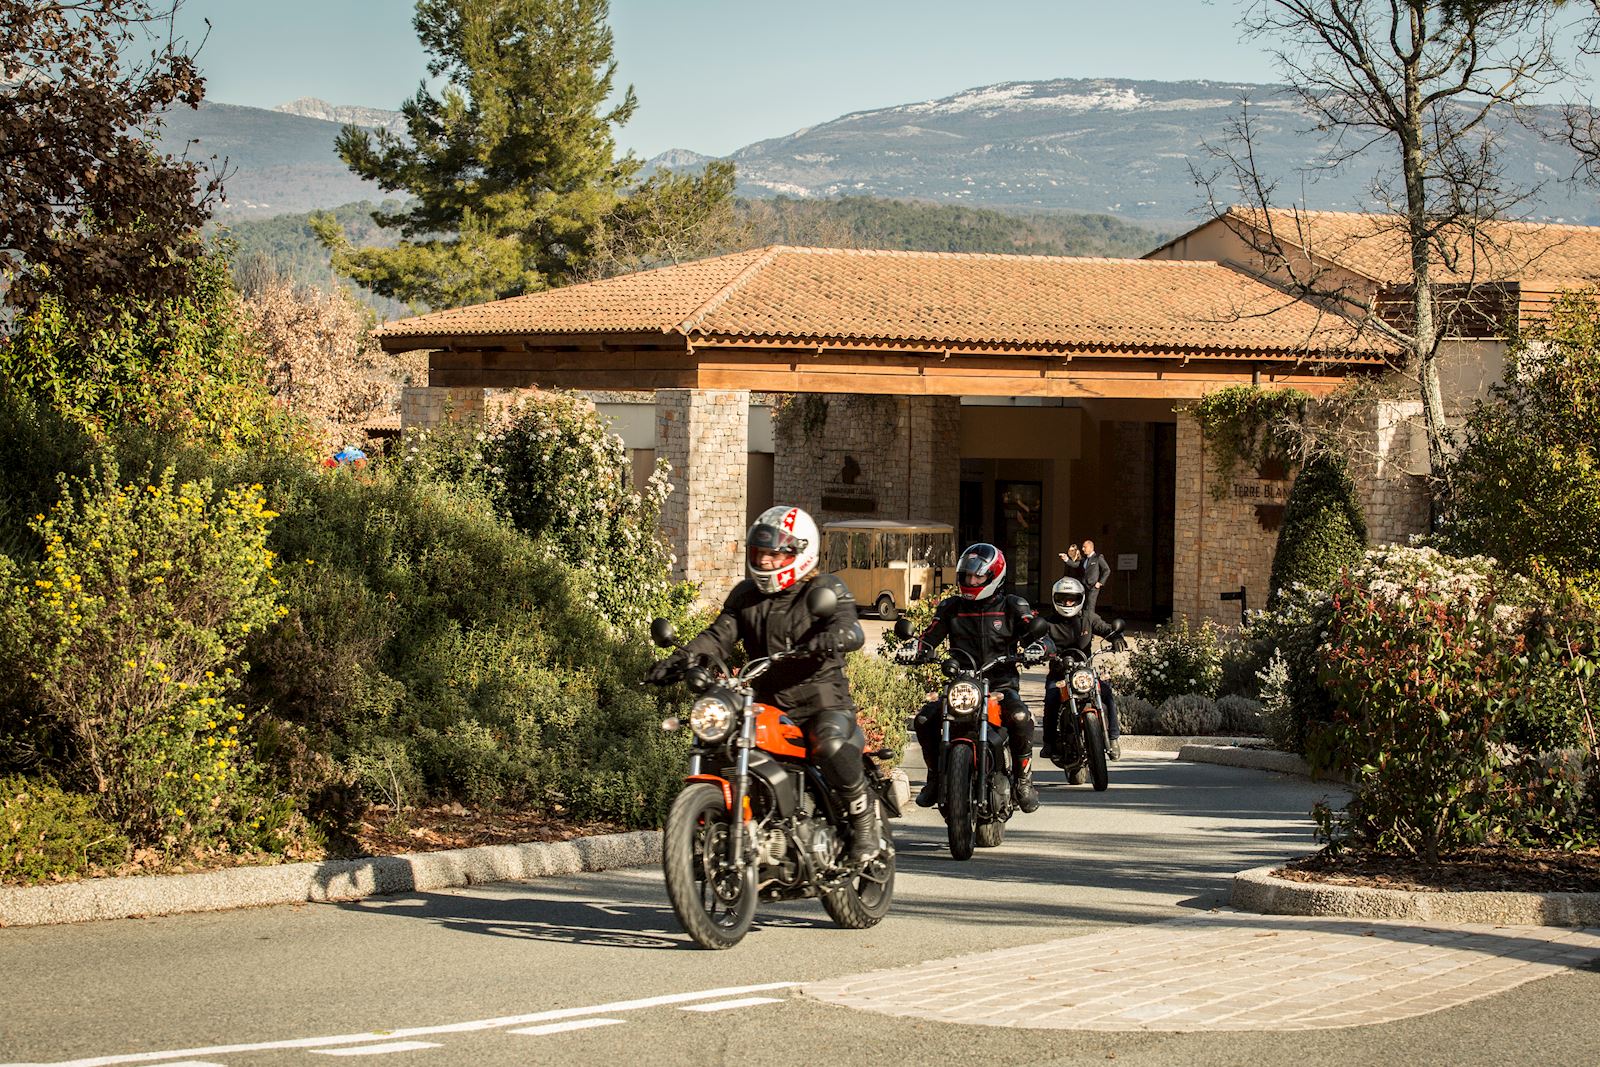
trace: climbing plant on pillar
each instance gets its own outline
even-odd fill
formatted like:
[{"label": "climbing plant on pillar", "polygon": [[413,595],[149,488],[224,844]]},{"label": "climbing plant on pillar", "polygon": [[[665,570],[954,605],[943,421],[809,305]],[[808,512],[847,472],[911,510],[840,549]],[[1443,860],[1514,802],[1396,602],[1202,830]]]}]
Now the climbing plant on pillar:
[{"label": "climbing plant on pillar", "polygon": [[1311,395],[1295,389],[1264,390],[1256,386],[1231,386],[1208,394],[1185,410],[1196,419],[1209,454],[1215,479],[1210,489],[1214,499],[1221,500],[1227,495],[1229,486],[1241,466],[1263,469],[1281,468],[1285,471],[1296,463],[1307,445],[1306,422]]}]

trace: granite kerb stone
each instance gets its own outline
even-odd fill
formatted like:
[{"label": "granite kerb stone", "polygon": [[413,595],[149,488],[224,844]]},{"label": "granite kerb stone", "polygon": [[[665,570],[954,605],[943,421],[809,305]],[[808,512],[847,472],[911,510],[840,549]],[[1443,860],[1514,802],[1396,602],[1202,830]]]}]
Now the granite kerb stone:
[{"label": "granite kerb stone", "polygon": [[1409,891],[1291,880],[1275,876],[1276,866],[1263,866],[1242,872],[1233,879],[1229,903],[1243,910],[1266,914],[1465,924],[1586,927],[1600,925],[1600,894],[1479,891]]},{"label": "granite kerb stone", "polygon": [[659,860],[662,836],[657,830],[572,839],[564,842],[510,844],[357,859],[236,868],[188,874],[100,878],[56,885],[0,888],[0,927],[44,925],[296,903],[351,901],[364,897],[649,865]]}]

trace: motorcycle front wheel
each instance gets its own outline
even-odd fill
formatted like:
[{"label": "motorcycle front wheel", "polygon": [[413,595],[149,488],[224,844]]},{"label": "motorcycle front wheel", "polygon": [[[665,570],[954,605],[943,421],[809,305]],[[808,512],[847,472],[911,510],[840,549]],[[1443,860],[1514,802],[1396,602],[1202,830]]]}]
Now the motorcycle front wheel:
[{"label": "motorcycle front wheel", "polygon": [[893,898],[895,867],[892,834],[883,805],[878,803],[878,823],[880,831],[880,853],[866,868],[846,881],[841,888],[823,891],[822,902],[828,915],[841,927],[848,929],[866,929],[874,926],[886,916]]},{"label": "motorcycle front wheel", "polygon": [[1095,791],[1105,791],[1109,784],[1107,761],[1107,743],[1104,723],[1099,712],[1092,712],[1083,716],[1083,741],[1091,780]]},{"label": "motorcycle front wheel", "polygon": [[666,822],[663,840],[663,866],[669,898],[680,924],[695,942],[706,949],[718,950],[733,947],[747,934],[754,920],[757,900],[756,872],[753,855],[737,869],[726,867],[727,839],[733,825],[720,788],[709,783],[693,783],[676,797]]},{"label": "motorcycle front wheel", "polygon": [[975,845],[975,819],[973,793],[974,763],[974,750],[970,744],[952,744],[947,754],[945,814],[949,846],[953,859],[966,860],[972,856]]}]

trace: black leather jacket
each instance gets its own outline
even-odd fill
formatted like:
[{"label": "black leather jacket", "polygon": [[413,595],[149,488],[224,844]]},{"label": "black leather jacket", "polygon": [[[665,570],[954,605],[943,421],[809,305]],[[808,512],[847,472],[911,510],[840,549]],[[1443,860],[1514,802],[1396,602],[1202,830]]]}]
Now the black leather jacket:
[{"label": "black leather jacket", "polygon": [[[996,657],[1015,653],[1025,638],[1026,627],[1037,614],[1022,597],[1005,594],[997,594],[983,600],[974,601],[954,596],[939,603],[933,623],[920,635],[922,653],[926,654],[948,637],[951,647],[973,657],[972,667],[977,667]],[[992,670],[989,677],[992,688],[1019,687],[1020,675],[1015,663]]]},{"label": "black leather jacket", "polygon": [[[822,574],[774,595],[763,594],[751,580],[742,581],[730,592],[716,620],[683,647],[691,654],[715,654],[725,660],[733,651],[736,642],[742,642],[749,657],[759,658],[801,646],[827,629],[834,632],[838,650],[833,654],[801,657],[777,664],[755,682],[756,700],[775,706],[798,721],[826,709],[854,709],[844,673],[845,654],[865,644],[854,600],[845,584],[834,575]],[[813,620],[804,601],[813,584],[831,586],[838,599],[838,611],[829,621]]]},{"label": "black leather jacket", "polygon": [[1096,614],[1083,611],[1071,618],[1064,617],[1053,611],[1043,616],[1049,628],[1047,635],[1052,646],[1047,681],[1056,681],[1066,676],[1067,668],[1060,656],[1067,648],[1077,648],[1087,656],[1091,649],[1093,635],[1110,638],[1117,631]]}]

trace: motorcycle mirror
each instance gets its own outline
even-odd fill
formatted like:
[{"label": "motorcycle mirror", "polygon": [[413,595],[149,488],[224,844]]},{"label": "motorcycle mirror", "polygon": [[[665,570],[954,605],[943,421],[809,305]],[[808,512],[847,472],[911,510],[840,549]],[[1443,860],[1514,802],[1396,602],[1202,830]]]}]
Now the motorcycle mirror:
[{"label": "motorcycle mirror", "polygon": [[838,596],[832,588],[821,585],[814,585],[806,595],[806,607],[812,617],[819,620],[831,619],[838,611]]},{"label": "motorcycle mirror", "polygon": [[1117,619],[1112,623],[1113,634],[1119,634],[1124,630],[1125,622],[1123,619]]},{"label": "motorcycle mirror", "polygon": [[911,638],[914,634],[914,628],[910,619],[904,616],[900,616],[894,624],[893,631],[898,638],[905,639]]},{"label": "motorcycle mirror", "polygon": [[655,618],[651,624],[650,632],[653,643],[660,647],[673,647],[676,643],[675,629],[669,621],[663,618]]},{"label": "motorcycle mirror", "polygon": [[1035,614],[1025,628],[1025,639],[1031,641],[1043,636],[1048,632],[1048,624],[1042,615]]}]

